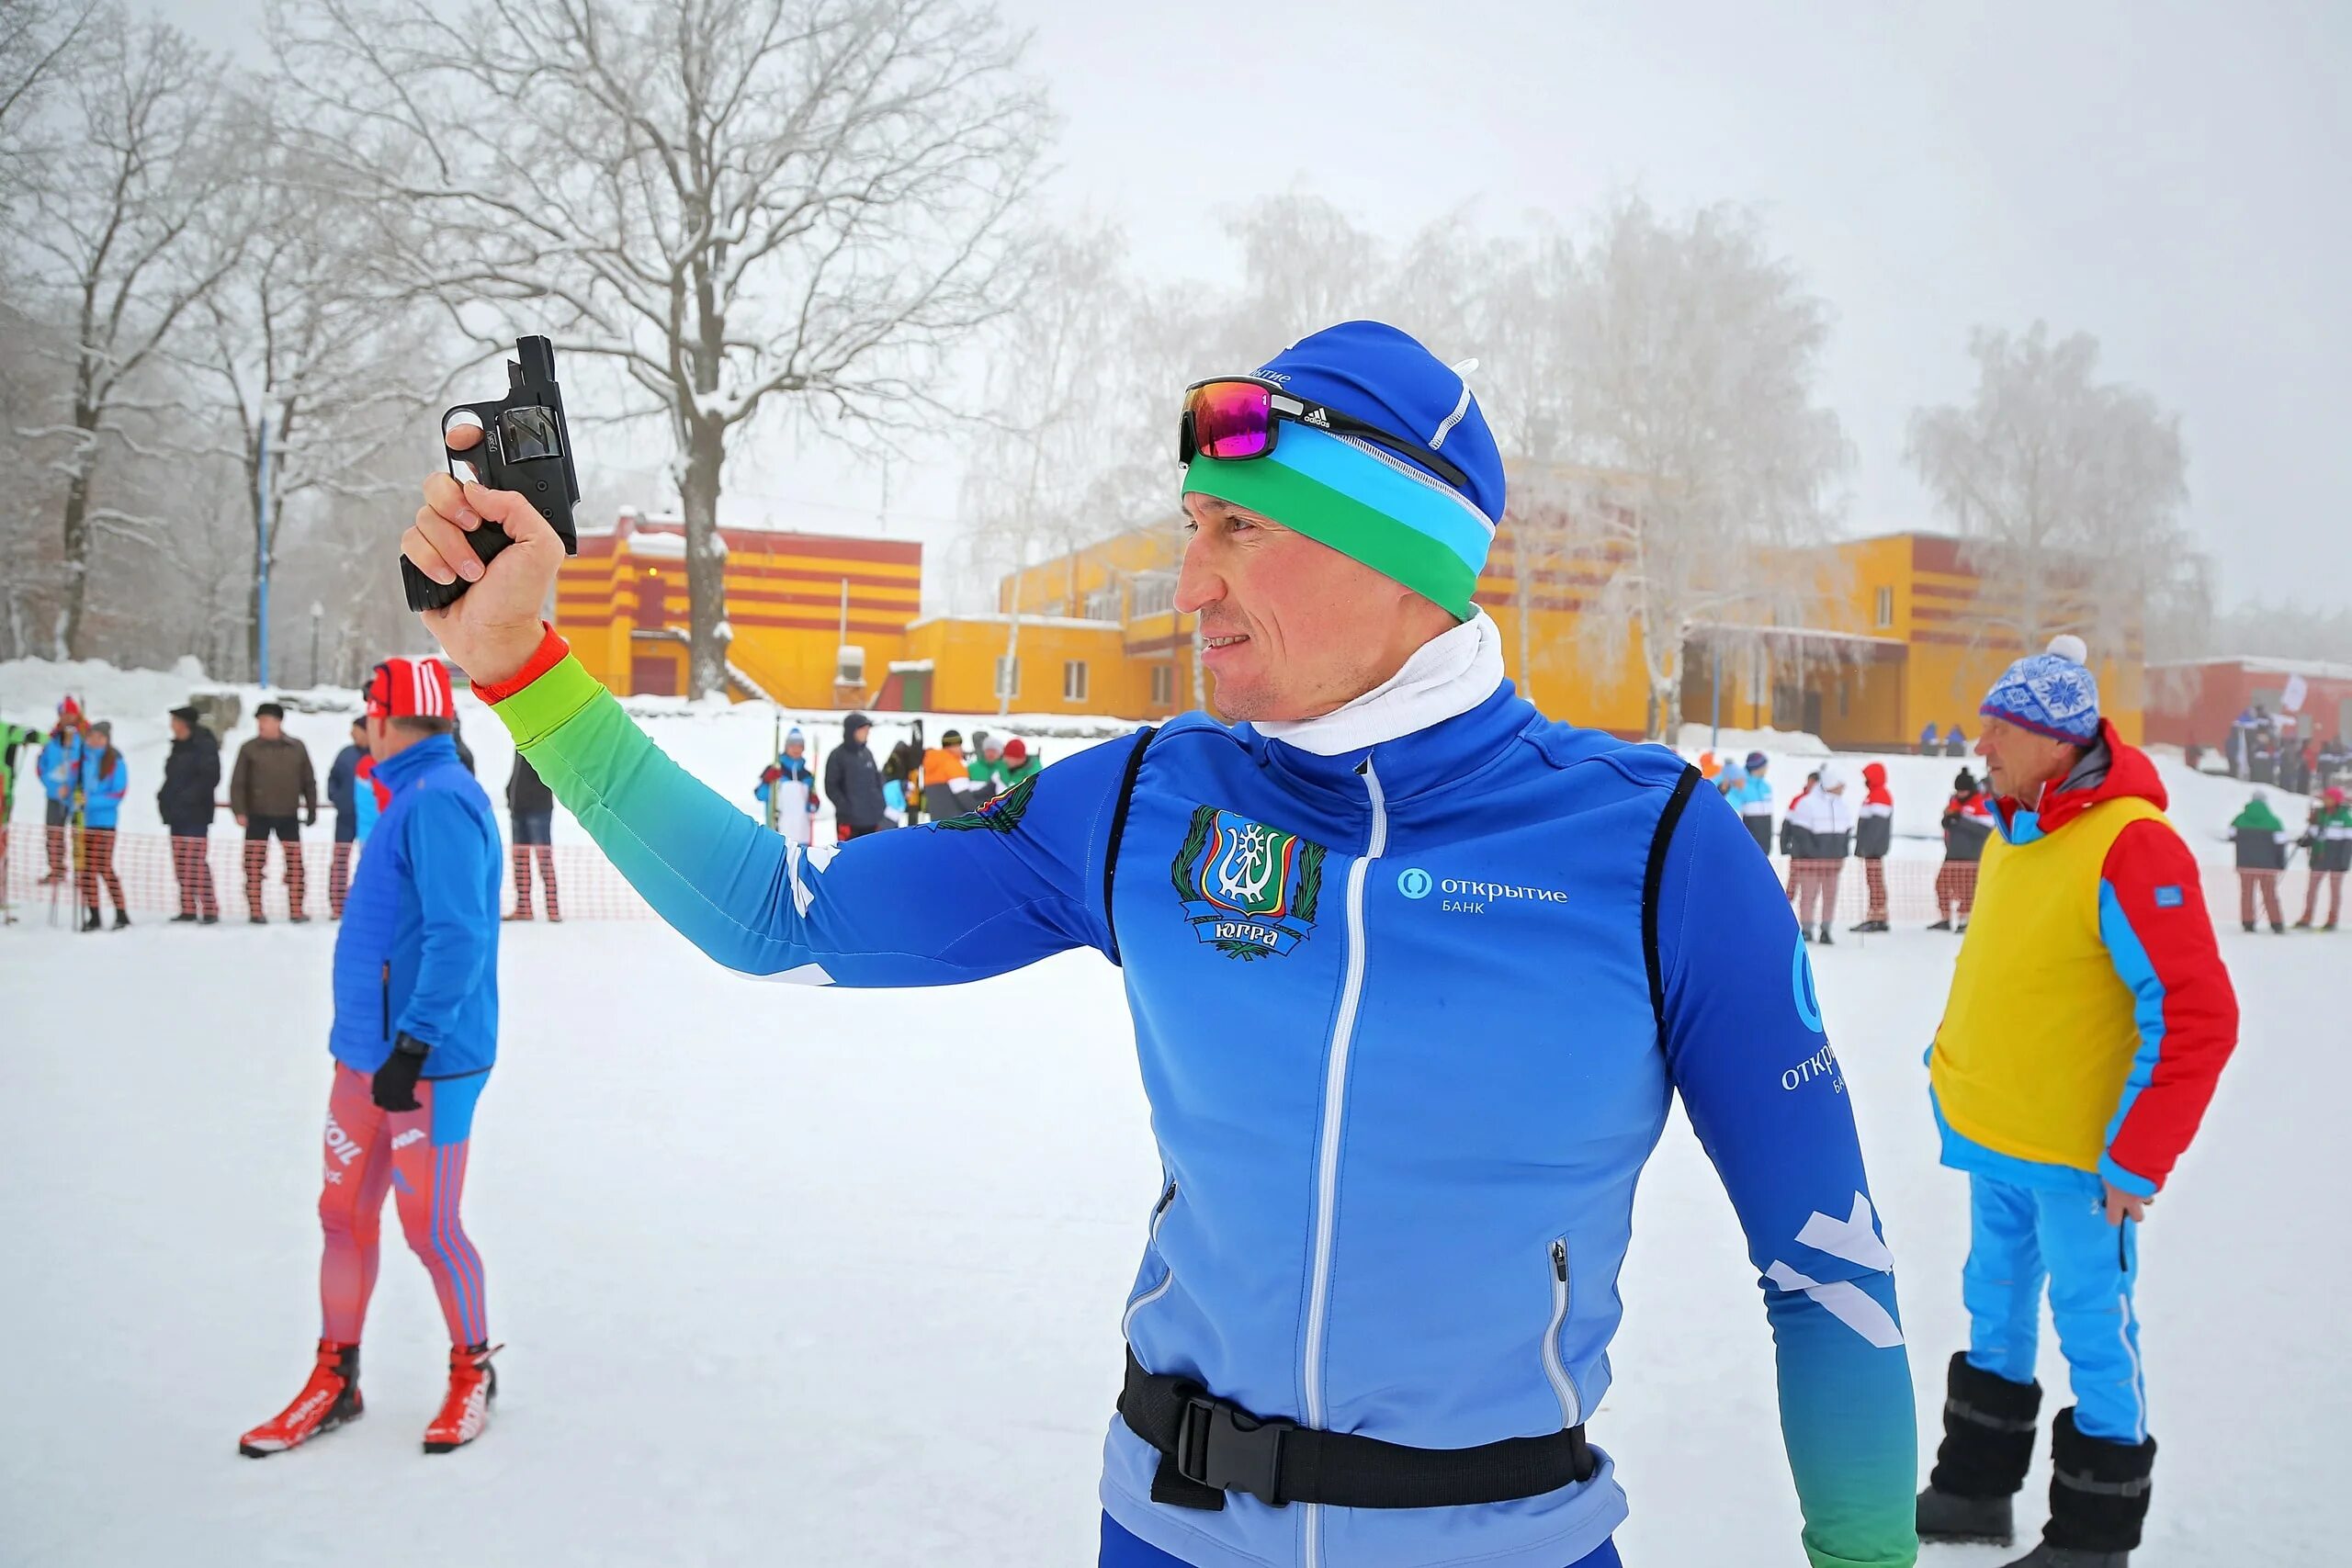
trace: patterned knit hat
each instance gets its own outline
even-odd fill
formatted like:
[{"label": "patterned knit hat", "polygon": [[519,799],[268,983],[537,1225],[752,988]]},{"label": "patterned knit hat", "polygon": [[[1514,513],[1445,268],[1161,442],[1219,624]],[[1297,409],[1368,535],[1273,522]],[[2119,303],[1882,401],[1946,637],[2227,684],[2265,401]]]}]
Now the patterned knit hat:
[{"label": "patterned knit hat", "polygon": [[2052,638],[2046,652],[2015,660],[1995,683],[1979,708],[1982,716],[2001,718],[2030,732],[2052,739],[2087,746],[2099,733],[2099,698],[2096,677],[2086,666],[2087,649],[2083,639],[2068,633]]},{"label": "patterned knit hat", "polygon": [[454,705],[451,682],[447,666],[435,658],[395,657],[377,665],[366,688],[367,712],[372,716],[385,718],[407,716],[454,717]]},{"label": "patterned knit hat", "polygon": [[1182,487],[1259,513],[1364,564],[1467,620],[1475,614],[1474,594],[1507,499],[1500,451],[1465,380],[1409,335],[1383,322],[1342,322],[1303,339],[1253,373],[1295,397],[1354,418],[1408,444],[1440,455],[1461,469],[1468,482],[1459,490],[1408,455],[1295,421],[1284,422],[1273,450],[1246,461],[1193,457]]}]

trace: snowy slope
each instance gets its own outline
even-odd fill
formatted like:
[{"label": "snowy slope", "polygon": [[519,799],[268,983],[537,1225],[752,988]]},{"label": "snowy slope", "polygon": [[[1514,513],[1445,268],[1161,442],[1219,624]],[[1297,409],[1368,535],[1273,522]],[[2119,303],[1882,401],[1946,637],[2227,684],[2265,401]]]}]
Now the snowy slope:
[{"label": "snowy slope", "polygon": [[[1077,954],[966,990],[878,993],[779,988],[727,977],[660,926],[587,926],[506,932],[504,1057],[479,1120],[469,1209],[487,1265],[506,1388],[496,1426],[475,1449],[428,1461],[415,1447],[439,1388],[445,1349],[427,1283],[390,1223],[367,1358],[368,1418],[312,1449],[257,1464],[234,1456],[235,1435],[292,1395],[316,1335],[314,1216],[330,930],[154,928],[86,940],[28,926],[0,933],[0,989],[10,1000],[0,1100],[9,1111],[0,1223],[12,1258],[0,1336],[15,1351],[0,1420],[0,1562],[63,1568],[151,1564],[657,1568],[746,1563],[1024,1568],[1091,1562],[1097,1454],[1118,1375],[1118,1319],[1158,1179],[1116,970]],[[2352,1383],[2332,1328],[2352,1278],[2328,1197],[2343,1185],[2337,1109],[2352,1097],[2352,1054],[2312,1020],[2341,1015],[2331,946],[2223,935],[2246,1009],[2246,1044],[2146,1236],[2145,1345],[2163,1461],[2144,1568],[2340,1562],[2330,1455]],[[1622,1543],[1634,1568],[1794,1568],[1796,1523],[1775,1425],[1769,1338],[1736,1226],[1698,1146],[1677,1119],[1642,1189],[1614,1392],[1592,1420],[1634,1502]],[[1819,953],[1821,997],[1852,1089],[1902,1283],[1922,1412],[1939,1408],[1942,1361],[1960,1340],[1964,1184],[1935,1165],[1919,1057],[1950,975],[1949,940],[1908,933]],[[1992,1568],[1999,1552],[1941,1549],[1929,1568]],[[2021,1512],[2038,1522],[2045,1476],[2038,1469]]]}]

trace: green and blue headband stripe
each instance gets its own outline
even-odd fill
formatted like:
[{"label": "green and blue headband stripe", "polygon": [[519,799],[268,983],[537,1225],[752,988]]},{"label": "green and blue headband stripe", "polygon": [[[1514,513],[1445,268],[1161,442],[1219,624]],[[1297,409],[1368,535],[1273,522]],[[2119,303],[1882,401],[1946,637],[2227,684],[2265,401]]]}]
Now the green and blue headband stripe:
[{"label": "green and blue headband stripe", "polygon": [[1493,542],[1494,525],[1464,495],[1373,448],[1294,421],[1285,423],[1274,450],[1261,457],[1229,461],[1197,455],[1184,470],[1183,490],[1211,496],[1259,513],[1374,569],[1465,620],[1473,615],[1476,582]]}]

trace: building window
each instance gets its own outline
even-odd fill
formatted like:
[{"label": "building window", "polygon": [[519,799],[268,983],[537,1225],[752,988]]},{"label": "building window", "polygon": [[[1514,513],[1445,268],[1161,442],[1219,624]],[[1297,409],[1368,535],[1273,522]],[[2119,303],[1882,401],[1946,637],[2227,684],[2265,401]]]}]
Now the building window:
[{"label": "building window", "polygon": [[1117,586],[1114,585],[1091,592],[1087,595],[1085,607],[1086,618],[1102,621],[1117,621],[1120,617],[1120,595]]},{"label": "building window", "polygon": [[1010,698],[1018,696],[1020,673],[1019,659],[1001,656],[996,660],[995,685],[994,695],[1000,698]]},{"label": "building window", "polygon": [[1879,587],[1876,592],[1876,613],[1875,626],[1881,629],[1891,627],[1894,623],[1894,596],[1891,587]]},{"label": "building window", "polygon": [[1172,707],[1174,704],[1175,671],[1170,665],[1156,664],[1150,670],[1150,701],[1155,707],[1164,708]]},{"label": "building window", "polygon": [[1173,576],[1163,571],[1138,574],[1133,585],[1132,614],[1136,618],[1172,611],[1175,582]]},{"label": "building window", "polygon": [[1088,665],[1083,661],[1066,661],[1064,668],[1064,701],[1083,704],[1088,698]]}]

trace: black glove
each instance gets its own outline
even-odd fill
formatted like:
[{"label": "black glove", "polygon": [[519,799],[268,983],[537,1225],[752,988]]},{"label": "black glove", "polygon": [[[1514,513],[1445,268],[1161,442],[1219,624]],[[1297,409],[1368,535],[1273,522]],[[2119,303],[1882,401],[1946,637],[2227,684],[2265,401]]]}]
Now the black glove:
[{"label": "black glove", "polygon": [[430,1046],[403,1032],[397,1037],[392,1054],[373,1076],[372,1100],[381,1110],[399,1112],[416,1111],[421,1108],[414,1093],[420,1071]]},{"label": "black glove", "polygon": [[302,825],[307,828],[315,826],[317,816],[315,806],[306,809]]}]

